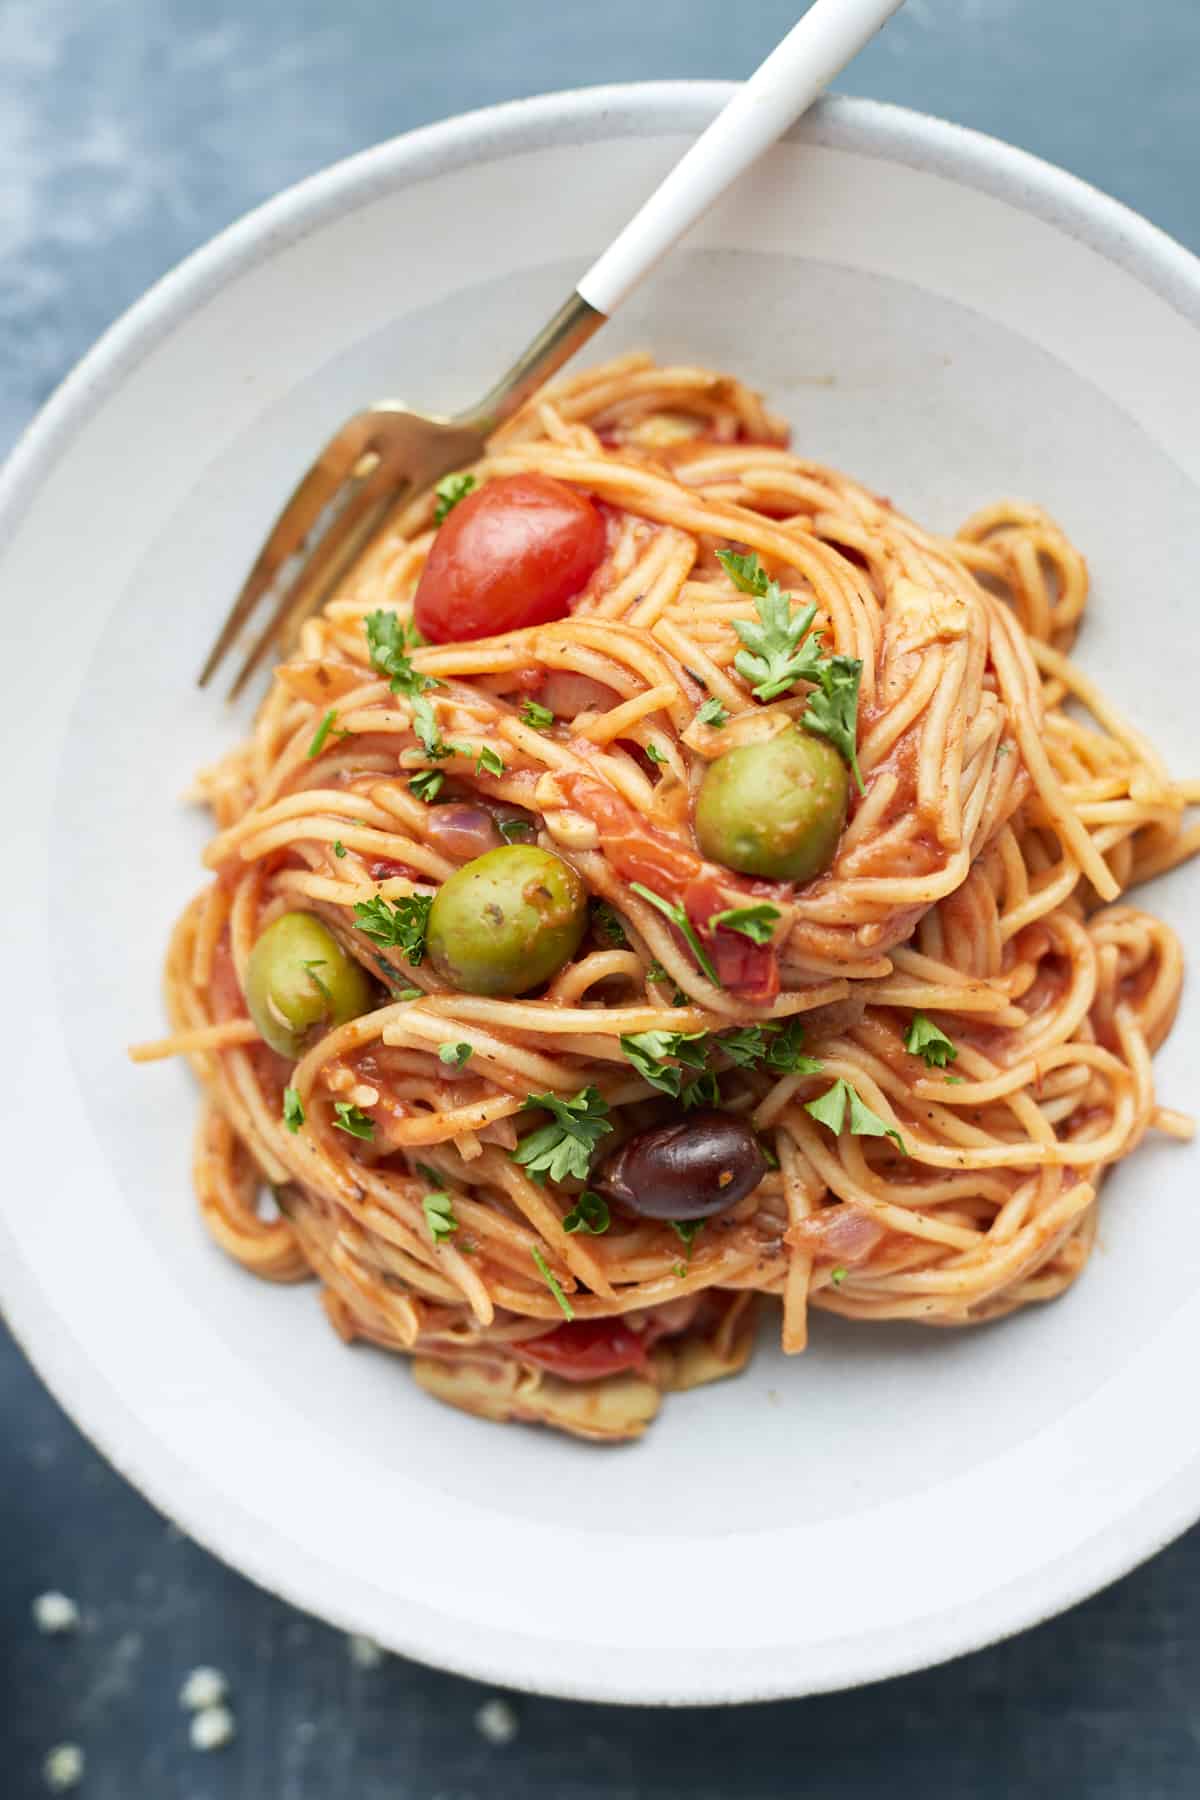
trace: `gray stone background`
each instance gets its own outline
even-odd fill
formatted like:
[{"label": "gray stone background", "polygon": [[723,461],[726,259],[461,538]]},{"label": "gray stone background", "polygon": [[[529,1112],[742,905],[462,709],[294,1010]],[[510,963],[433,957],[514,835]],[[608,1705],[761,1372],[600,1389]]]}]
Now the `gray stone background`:
[{"label": "gray stone background", "polygon": [[[854,1693],[731,1711],[641,1712],[513,1696],[519,1733],[506,1747],[486,1743],[473,1722],[485,1689],[395,1658],[359,1669],[341,1636],[261,1593],[180,1537],[89,1450],[9,1343],[0,1345],[0,1795],[18,1800],[44,1793],[40,1763],[48,1746],[69,1739],[85,1747],[87,1800],[687,1800],[855,1800],[884,1795],[1173,1800],[1200,1796],[1200,1534],[1193,1533],[1123,1582],[1060,1620],[944,1668]],[[0,0],[0,450],[6,449],[78,356],[151,281],[254,203],[337,157],[449,113],[547,89],[633,78],[744,76],[795,18],[797,0],[435,1],[367,0]],[[1196,0],[909,0],[904,12],[858,62],[842,88],[947,116],[1042,154],[1115,194],[1200,251],[1200,3]],[[206,1661],[229,1674],[239,1735],[225,1751],[192,1752],[175,1695],[184,1672]],[[54,1586],[79,1598],[85,1628],[71,1640],[41,1638],[29,1619],[31,1597]],[[1181,1371],[1181,1404],[1190,1404],[1191,1371]]]}]

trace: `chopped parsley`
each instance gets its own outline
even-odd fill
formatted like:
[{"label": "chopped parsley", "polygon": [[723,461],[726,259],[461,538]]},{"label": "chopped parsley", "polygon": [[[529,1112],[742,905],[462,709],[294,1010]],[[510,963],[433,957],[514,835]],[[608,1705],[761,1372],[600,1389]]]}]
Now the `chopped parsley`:
[{"label": "chopped parsley", "polygon": [[563,1218],[563,1228],[569,1235],[581,1231],[591,1235],[600,1235],[608,1230],[611,1222],[609,1205],[601,1195],[586,1189],[578,1197],[574,1206]]},{"label": "chopped parsley", "polygon": [[788,1020],[771,1039],[766,1052],[765,1061],[769,1067],[784,1073],[808,1074],[821,1072],[823,1065],[821,1061],[802,1052],[804,1029],[800,1018],[796,1016]]},{"label": "chopped parsley", "polygon": [[849,764],[860,793],[864,792],[864,784],[857,758],[856,741],[858,696],[862,665],[859,659],[837,655],[821,662],[816,673],[818,687],[810,696],[801,722],[806,730],[829,740]]},{"label": "chopped parsley", "polygon": [[498,777],[503,775],[505,771],[505,765],[503,760],[497,752],[489,746],[482,746],[479,751],[474,769],[477,774],[485,772]]},{"label": "chopped parsley", "polygon": [[552,710],[533,700],[527,698],[521,705],[519,716],[522,722],[537,731],[548,731],[555,723],[555,716]]},{"label": "chopped parsley", "polygon": [[371,662],[378,672],[388,675],[392,691],[404,694],[409,700],[415,734],[431,760],[439,760],[454,753],[441,738],[432,706],[427,696],[428,690],[443,684],[416,670],[406,653],[406,627],[397,614],[378,609],[365,617],[365,628]]},{"label": "chopped parsley", "polygon": [[432,804],[441,790],[445,779],[444,772],[435,770],[425,770],[412,777],[408,784],[411,792],[426,804]]},{"label": "chopped parsley", "polygon": [[668,1222],[671,1228],[685,1245],[687,1252],[687,1259],[690,1264],[694,1239],[703,1228],[706,1221],[702,1219],[682,1221],[672,1220]]},{"label": "chopped parsley", "polygon": [[707,1033],[676,1033],[653,1029],[641,1033],[622,1035],[619,1040],[622,1052],[641,1076],[653,1086],[674,1097],[680,1097],[684,1071],[666,1058],[672,1058],[694,1069],[704,1069]]},{"label": "chopped parsley", "polygon": [[287,1130],[295,1135],[305,1120],[305,1113],[297,1088],[288,1087],[283,1090],[282,1103],[282,1120]]},{"label": "chopped parsley", "polygon": [[754,596],[758,622],[735,621],[734,628],[744,647],[736,654],[734,665],[761,701],[772,701],[800,680],[816,682],[821,661],[821,633],[810,633],[818,609],[813,602],[792,614],[789,594],[776,582],[769,579],[755,552],[748,555],[718,551],[718,559],[739,591]]},{"label": "chopped parsley", "polygon": [[965,1077],[958,1075],[945,1075],[943,1079],[946,1084],[956,1084],[960,1085],[964,1083]]},{"label": "chopped parsley", "polygon": [[339,840],[335,840],[333,846],[334,855],[340,859],[344,858],[347,853],[345,845]]},{"label": "chopped parsley", "polygon": [[412,985],[394,985],[397,971],[385,956],[377,954],[372,958],[378,969],[390,986],[392,998],[397,1001],[404,1001],[423,998],[422,989]]},{"label": "chopped parsley", "polygon": [[384,610],[377,610],[366,616],[364,624],[371,664],[378,672],[388,676],[395,692],[411,692],[428,679],[418,675],[406,653],[407,637],[405,623],[396,613]]},{"label": "chopped parsley", "polygon": [[672,1273],[679,1279],[685,1278],[687,1273],[685,1265],[681,1262],[675,1262],[672,1266]]},{"label": "chopped parsley", "polygon": [[336,709],[331,708],[325,713],[320,722],[306,753],[308,760],[315,759],[321,752],[331,733],[338,737],[347,737],[353,734],[347,730],[334,730],[337,718]]},{"label": "chopped parsley", "polygon": [[447,745],[441,736],[431,703],[424,692],[415,692],[410,695],[413,729],[427,756],[432,760],[442,760],[455,754],[455,746]]},{"label": "chopped parsley", "polygon": [[773,935],[775,925],[781,917],[780,910],[766,902],[740,908],[727,909],[713,914],[709,920],[710,928],[722,927],[745,936],[758,945],[767,944]]},{"label": "chopped parsley", "polygon": [[768,1048],[767,1034],[770,1028],[761,1026],[747,1026],[721,1033],[714,1042],[738,1066],[751,1067],[762,1060]]},{"label": "chopped parsley", "polygon": [[362,934],[381,947],[400,947],[413,967],[419,965],[423,957],[426,930],[433,896],[415,894],[400,899],[393,904],[377,894],[370,902],[357,902],[354,907],[355,923]]},{"label": "chopped parsley", "polygon": [[562,1288],[539,1249],[534,1245],[531,1249],[532,1257],[544,1280],[568,1322],[574,1321],[575,1313]]},{"label": "chopped parsley", "polygon": [[325,959],[310,959],[301,963],[313,985],[324,1000],[332,1006],[333,1000],[329,988],[323,979],[313,971],[326,966]]},{"label": "chopped parsley", "polygon": [[339,1101],[334,1103],[335,1127],[356,1138],[367,1141],[373,1141],[375,1127],[373,1120],[356,1106],[346,1102]]},{"label": "chopped parsley", "polygon": [[443,1190],[425,1193],[422,1198],[422,1208],[426,1222],[435,1243],[440,1243],[451,1237],[459,1228],[453,1209],[452,1195]]},{"label": "chopped parsley", "polygon": [[535,832],[534,823],[530,820],[515,818],[505,818],[497,821],[499,832],[506,843],[520,842],[533,836]]},{"label": "chopped parsley", "polygon": [[899,1133],[868,1107],[851,1084],[841,1077],[824,1094],[805,1104],[805,1111],[836,1135],[841,1134],[848,1110],[851,1134],[892,1138],[903,1154],[909,1154]]},{"label": "chopped parsley", "polygon": [[691,949],[699,968],[713,986],[721,985],[714,967],[703,947],[683,907],[665,900],[641,883],[633,882],[630,889],[650,903],[675,925]]},{"label": "chopped parsley", "polygon": [[443,477],[436,485],[434,490],[436,498],[434,518],[437,525],[441,525],[449,514],[458,503],[474,490],[477,485],[475,475],[463,472],[456,472]]},{"label": "chopped parsley", "polygon": [[657,765],[663,765],[668,761],[665,754],[655,742],[651,740],[644,745],[645,754],[651,762]]},{"label": "chopped parsley", "polygon": [[718,697],[712,696],[701,705],[696,715],[696,721],[716,729],[722,728],[731,716]]},{"label": "chopped parsley", "polygon": [[789,595],[766,575],[755,553],[718,552],[718,558],[738,590],[754,596],[758,622],[734,621],[734,628],[744,647],[735,657],[734,667],[750,684],[755,697],[765,702],[775,699],[800,680],[814,684],[801,722],[805,729],[830,741],[849,764],[860,792],[865,791],[856,753],[857,709],[862,667],[860,659],[840,655],[822,656],[820,632],[811,631],[817,608],[811,603],[792,614]]},{"label": "chopped parsley", "polygon": [[830,1281],[834,1287],[840,1287],[846,1279],[848,1274],[848,1269],[843,1265],[839,1265],[830,1271]]},{"label": "chopped parsley", "polygon": [[462,1068],[470,1058],[473,1053],[473,1048],[469,1043],[463,1042],[441,1044],[438,1051],[439,1060],[445,1064],[452,1065],[457,1068]]},{"label": "chopped parsley", "polygon": [[598,934],[615,948],[627,948],[629,941],[620,917],[608,902],[603,900],[596,903],[593,912],[593,925]]},{"label": "chopped parsley", "polygon": [[612,1130],[608,1117],[608,1107],[596,1088],[589,1086],[570,1098],[551,1093],[530,1095],[525,1102],[525,1110],[543,1109],[552,1115],[552,1122],[524,1136],[511,1154],[514,1161],[523,1166],[534,1181],[543,1184],[547,1177],[557,1182],[570,1177],[586,1179],[593,1150],[598,1139]]},{"label": "chopped parsley", "polygon": [[943,1068],[957,1059],[957,1049],[949,1038],[923,1013],[917,1012],[913,1016],[904,1038],[904,1046],[909,1053],[920,1056],[928,1067]]},{"label": "chopped parsley", "polygon": [[680,1096],[681,1104],[685,1111],[701,1106],[718,1106],[721,1098],[717,1077],[714,1071],[707,1070],[692,1077],[684,1087]]}]

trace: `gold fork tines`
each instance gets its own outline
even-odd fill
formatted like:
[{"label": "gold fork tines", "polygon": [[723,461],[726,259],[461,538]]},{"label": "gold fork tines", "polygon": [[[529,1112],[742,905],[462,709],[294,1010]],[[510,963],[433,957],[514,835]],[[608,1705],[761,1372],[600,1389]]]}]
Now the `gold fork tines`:
[{"label": "gold fork tines", "polygon": [[[477,460],[492,429],[515,411],[605,321],[603,315],[574,293],[513,367],[473,411],[450,418],[419,414],[387,401],[354,416],[328,442],[285,504],[220,630],[198,679],[205,686],[266,598],[274,593],[272,609],[245,657],[228,697],[233,700],[275,646],[291,647],[304,621],[325,602],[394,510],[455,469]],[[290,580],[284,579],[290,563],[301,559]]]}]

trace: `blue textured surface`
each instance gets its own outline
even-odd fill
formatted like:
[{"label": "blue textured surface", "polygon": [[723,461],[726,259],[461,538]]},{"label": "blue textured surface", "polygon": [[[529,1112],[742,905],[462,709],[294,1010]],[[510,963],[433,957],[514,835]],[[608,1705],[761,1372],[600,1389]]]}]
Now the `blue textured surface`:
[{"label": "blue textured surface", "polygon": [[[354,1667],[342,1637],[255,1590],[177,1535],[84,1445],[10,1345],[0,1347],[0,1788],[12,1800],[45,1792],[38,1770],[46,1748],[68,1738],[86,1749],[88,1800],[676,1800],[861,1799],[886,1793],[1167,1800],[1200,1794],[1200,1554],[1196,1532],[1134,1575],[1065,1618],[946,1668],[853,1694],[727,1712],[648,1714],[518,1697],[519,1737],[506,1749],[487,1746],[472,1723],[484,1689],[392,1658],[373,1671]],[[6,447],[76,358],[151,281],[249,206],[332,159],[444,114],[550,88],[630,78],[744,75],[794,18],[789,0],[606,0],[602,8],[531,0],[434,6],[370,0],[0,0],[0,448]],[[913,0],[842,85],[964,122],[1045,155],[1122,198],[1195,249],[1200,249],[1200,5],[1179,0]],[[191,1752],[175,1691],[197,1662],[215,1662],[230,1675],[239,1737],[218,1755]],[[40,1638],[28,1617],[32,1596],[57,1585],[84,1606],[84,1631],[68,1640]]]}]

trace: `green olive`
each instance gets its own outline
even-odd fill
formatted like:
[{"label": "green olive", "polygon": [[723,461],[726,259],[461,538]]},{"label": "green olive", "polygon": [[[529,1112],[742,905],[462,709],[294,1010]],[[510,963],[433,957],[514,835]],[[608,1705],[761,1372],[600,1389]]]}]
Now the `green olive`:
[{"label": "green olive", "polygon": [[339,1025],[371,1009],[373,992],[366,972],[344,949],[322,921],[310,913],[292,912],[280,916],[259,937],[248,960],[246,997],[251,1017],[270,1048],[294,1061],[302,1055],[312,1035]]},{"label": "green olive", "polygon": [[845,819],[849,787],[847,764],[831,743],[794,726],[767,741],[749,744],[730,750],[710,764],[701,783],[695,807],[695,833],[705,856],[737,872],[797,882],[807,880],[825,869],[832,860]]},{"label": "green olive", "polygon": [[535,846],[514,844],[492,850],[465,864],[446,880],[434,899],[427,924],[426,951],[437,974],[459,990],[479,994],[514,996],[544,983],[572,957],[582,938],[587,924],[587,894],[579,874],[559,856]]}]

